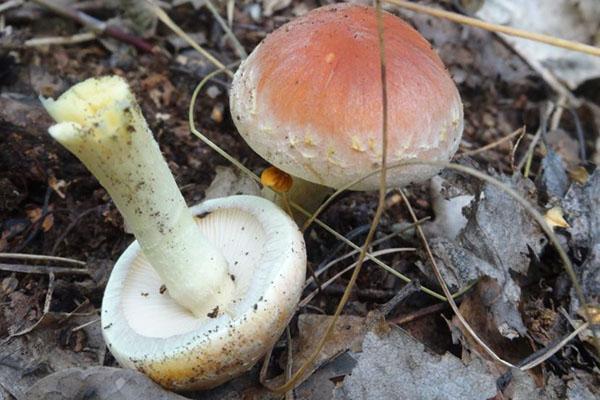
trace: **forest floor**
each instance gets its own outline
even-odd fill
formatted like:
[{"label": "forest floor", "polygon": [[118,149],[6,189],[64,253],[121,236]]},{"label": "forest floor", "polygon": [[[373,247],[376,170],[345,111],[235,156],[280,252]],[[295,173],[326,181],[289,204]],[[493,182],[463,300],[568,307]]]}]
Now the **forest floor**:
[{"label": "forest floor", "polygon": [[[230,163],[190,133],[187,116],[194,86],[215,67],[159,21],[135,18],[111,2],[91,1],[59,2],[121,27],[142,29],[138,34],[161,51],[152,55],[105,36],[79,43],[52,45],[27,42],[33,38],[68,37],[83,32],[80,24],[29,3],[3,11],[0,18],[0,252],[64,257],[82,261],[82,265],[48,259],[0,258],[0,399],[29,399],[28,389],[43,378],[72,367],[118,366],[102,340],[99,313],[104,288],[113,264],[134,238],[124,231],[123,220],[106,192],[84,166],[46,133],[52,121],[41,106],[39,96],[55,98],[72,85],[89,77],[117,74],[127,79],[189,205],[200,203],[208,193],[234,194],[243,179]],[[554,231],[573,264],[591,310],[597,312],[600,295],[600,175],[596,170],[600,124],[599,78],[586,81],[562,96],[505,41],[494,34],[437,18],[389,7],[417,28],[433,44],[457,84],[464,103],[465,131],[455,161],[496,177],[520,193],[545,217],[556,223]],[[296,399],[371,398],[424,396],[511,399],[598,398],[600,360],[587,328],[540,365],[524,372],[498,364],[471,338],[448,305],[418,290],[399,300],[386,317],[391,331],[377,335],[366,332],[366,318],[392,299],[407,284],[371,262],[366,263],[331,340],[327,342],[314,371],[295,392]],[[452,291],[473,286],[456,300],[462,315],[485,342],[502,358],[520,367],[540,355],[585,322],[580,303],[558,254],[533,218],[505,193],[471,177],[446,170],[437,192],[428,181],[404,190],[423,224],[434,255]],[[380,259],[395,270],[439,292],[439,287],[399,190],[389,190],[376,239],[396,233],[371,249],[414,247],[416,251],[380,255]],[[227,75],[217,76],[203,88],[195,112],[197,129],[258,175],[267,165],[238,135],[229,115]],[[243,2],[234,8],[233,31],[248,53],[273,29],[323,3],[308,1],[263,0]],[[328,285],[300,310],[290,324],[295,368],[311,352],[333,314],[349,278],[349,272]],[[188,1],[166,10],[173,20],[226,66],[240,58],[211,12],[198,1]],[[319,218],[343,236],[361,246],[377,207],[377,193],[345,192]],[[324,282],[357,260],[356,254],[323,269],[329,263],[352,249],[314,223],[305,233],[309,263]],[[257,369],[209,393],[181,394],[193,398],[277,398],[259,385]],[[457,237],[445,235],[444,215],[438,215],[444,200],[461,195],[474,199],[463,212],[467,223]],[[285,334],[272,355],[269,376],[282,375],[286,361]],[[76,379],[67,384],[85,390],[86,380]],[[35,390],[58,390],[48,382]],[[146,398],[168,398],[158,390]],[[443,2],[438,2],[451,11],[465,11]],[[554,208],[565,220],[547,211]],[[316,289],[309,285],[303,297]],[[223,17],[227,7],[219,5]]]}]

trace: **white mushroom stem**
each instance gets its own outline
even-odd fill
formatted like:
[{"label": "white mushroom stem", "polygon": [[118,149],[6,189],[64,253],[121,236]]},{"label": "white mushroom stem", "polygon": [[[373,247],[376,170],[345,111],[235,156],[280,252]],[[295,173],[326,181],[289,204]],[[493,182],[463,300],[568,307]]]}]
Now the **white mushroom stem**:
[{"label": "white mushroom stem", "polygon": [[228,266],[224,257],[200,232],[152,135],[137,103],[126,82],[119,76],[89,79],[74,86],[57,99],[42,99],[43,106],[58,123],[49,129],[51,135],[81,160],[100,182],[110,195],[140,244],[144,254],[164,283],[170,295],[174,300],[197,316],[204,316],[216,309],[225,310],[232,299],[234,285],[228,273]]}]

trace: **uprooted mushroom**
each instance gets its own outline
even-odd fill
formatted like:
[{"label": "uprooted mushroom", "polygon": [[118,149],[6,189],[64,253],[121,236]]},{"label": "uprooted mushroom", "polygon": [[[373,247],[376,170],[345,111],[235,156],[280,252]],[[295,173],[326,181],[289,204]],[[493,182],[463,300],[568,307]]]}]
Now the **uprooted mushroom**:
[{"label": "uprooted mushroom", "polygon": [[106,288],[102,304],[102,330],[109,349],[121,365],[140,370],[165,387],[175,389],[196,389],[213,387],[247,370],[273,345],[292,316],[302,290],[306,261],[304,241],[296,225],[285,213],[266,199],[250,196],[235,196],[207,201],[195,207],[188,208],[127,84],[122,78],[113,76],[87,80],[74,86],[56,100],[43,99],[44,106],[57,122],[49,131],[52,136],[80,159],[108,191],[137,240],[127,248],[116,263]]}]

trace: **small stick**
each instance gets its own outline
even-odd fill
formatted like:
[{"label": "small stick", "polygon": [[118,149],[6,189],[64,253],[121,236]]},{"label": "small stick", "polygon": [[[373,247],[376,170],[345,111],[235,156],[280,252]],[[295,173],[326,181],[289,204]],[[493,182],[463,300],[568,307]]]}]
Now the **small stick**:
[{"label": "small stick", "polygon": [[387,322],[398,325],[402,325],[413,321],[421,318],[430,314],[439,312],[449,307],[447,302],[442,302],[444,303],[439,303],[423,308],[411,313],[404,315],[396,317]]},{"label": "small stick", "polygon": [[212,63],[216,67],[224,72],[232,78],[233,78],[233,72],[226,66],[206,50],[199,45],[185,32],[172,20],[162,8],[152,2],[149,2],[156,16],[175,33],[189,44],[193,48]]},{"label": "small stick", "polygon": [[71,332],[75,332],[93,324],[97,322],[100,322],[101,319],[100,318],[96,318],[94,319],[89,321],[73,328],[72,327]]},{"label": "small stick", "polygon": [[385,317],[401,302],[414,293],[420,291],[420,285],[418,281],[413,281],[403,287],[387,302],[381,306],[380,310],[381,314]]},{"label": "small stick", "polygon": [[47,274],[62,275],[66,274],[79,275],[90,275],[90,272],[86,269],[73,268],[52,266],[39,265],[26,265],[14,264],[0,263],[0,271],[34,274]]},{"label": "small stick", "polygon": [[85,266],[86,264],[85,262],[69,258],[53,256],[41,255],[32,254],[16,253],[0,253],[0,259],[4,258],[11,259],[22,259],[37,260],[54,261],[58,261],[80,265]]},{"label": "small stick", "polygon": [[549,35],[542,34],[502,25],[486,22],[475,18],[469,17],[456,13],[438,9],[418,4],[403,0],[383,0],[387,2],[409,10],[426,14],[436,17],[450,20],[462,24],[471,26],[493,32],[505,34],[543,43],[562,48],[600,57],[600,48],[582,43],[554,37]]},{"label": "small stick", "polygon": [[228,25],[223,19],[216,8],[210,0],[205,0],[204,4],[205,4],[224,31],[227,36],[231,39],[232,43],[237,54],[241,59],[245,59],[248,55],[244,48],[233,32]]},{"label": "small stick", "polygon": [[137,36],[130,34],[115,26],[110,25],[89,15],[78,10],[62,6],[53,1],[45,0],[32,0],[33,2],[46,8],[61,16],[71,19],[87,27],[97,33],[104,34],[120,41],[131,45],[142,51],[150,53],[155,53],[155,48],[143,39]]},{"label": "small stick", "polygon": [[484,146],[470,151],[462,152],[455,157],[460,158],[477,154],[491,149],[519,135],[524,131],[525,127],[521,127],[516,130],[510,134],[495,141]]},{"label": "small stick", "polygon": [[86,32],[66,37],[62,36],[56,36],[36,38],[30,39],[24,42],[25,47],[32,47],[52,45],[56,45],[75,44],[93,40],[97,39],[97,34],[94,32]]}]

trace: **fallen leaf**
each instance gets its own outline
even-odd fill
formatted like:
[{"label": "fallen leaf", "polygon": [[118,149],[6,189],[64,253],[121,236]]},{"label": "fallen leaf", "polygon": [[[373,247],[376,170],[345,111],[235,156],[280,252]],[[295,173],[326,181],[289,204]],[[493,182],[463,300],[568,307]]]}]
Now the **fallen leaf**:
[{"label": "fallen leaf", "polygon": [[57,180],[55,176],[50,176],[48,180],[48,185],[58,194],[60,198],[65,199],[65,195],[63,191],[67,186],[67,183],[63,180]]},{"label": "fallen leaf", "polygon": [[566,171],[566,168],[560,156],[551,149],[548,149],[546,154],[542,161],[542,171],[536,180],[540,193],[544,194],[548,200],[557,199],[562,199],[568,189],[569,181]]},{"label": "fallen leaf", "polygon": [[[561,203],[570,227],[566,230],[570,235],[569,244],[576,260],[574,267],[581,283],[584,294],[589,302],[600,303],[600,211],[600,172],[597,168],[584,186],[573,183]],[[571,309],[575,310],[580,307],[579,300],[572,289],[571,302]]]},{"label": "fallen leaf", "polygon": [[[305,372],[304,379],[308,378],[310,375],[322,365],[334,359],[348,350],[359,351],[362,340],[366,331],[366,327],[365,318],[357,316],[343,315],[338,318],[331,334],[325,343],[317,358],[309,369]],[[293,370],[296,370],[307,361],[316,349],[319,342],[328,327],[332,317],[327,315],[313,314],[301,314],[298,319],[298,323],[299,337],[294,341],[293,348]],[[269,381],[272,385],[277,386],[282,385],[285,376],[281,375]]]},{"label": "fallen leaf", "polygon": [[362,344],[362,352],[354,355],[358,362],[351,374],[345,377],[342,384],[335,390],[333,398],[337,400],[384,399],[392,400],[397,399],[489,399],[497,394],[495,377],[487,371],[484,363],[477,358],[466,364],[450,353],[441,356],[429,353],[425,347],[398,328],[392,328],[388,335],[380,337],[371,332],[367,333]]},{"label": "fallen leaf", "polygon": [[[553,36],[585,43],[594,43],[596,33],[600,28],[600,6],[596,0],[582,0],[578,1],[564,0],[556,0],[549,2],[542,0],[531,0],[524,2],[520,0],[486,0],[475,15],[486,21],[514,27],[527,27],[528,31],[546,34]],[[581,53],[554,46],[550,46],[534,41],[507,35],[500,34],[507,42],[514,46],[518,53],[531,64],[542,65],[572,89],[576,88],[582,82],[600,76],[600,59]]]},{"label": "fallen leaf", "polygon": [[40,380],[27,391],[26,396],[27,400],[53,400],[76,399],[116,400],[142,399],[147,400],[183,400],[187,398],[165,390],[145,375],[135,370],[98,366],[88,368],[71,368],[56,372]]},{"label": "fallen leaf", "polygon": [[[463,297],[459,310],[461,314],[481,339],[500,357],[512,363],[516,363],[529,355],[534,351],[531,347],[529,340],[525,338],[507,338],[502,333],[502,327],[496,326],[497,317],[490,313],[490,309],[500,313],[503,308],[510,314],[511,305],[505,304],[502,298],[502,289],[495,280],[486,277],[481,279],[470,292]],[[459,334],[459,338],[464,348],[479,355],[483,359],[490,361],[490,369],[502,373],[506,372],[506,368],[496,363],[465,329],[463,325],[455,315],[451,321],[451,329],[454,335]],[[539,384],[543,379],[538,368],[528,371]]]},{"label": "fallen leaf", "polygon": [[563,216],[563,209],[557,206],[550,209],[545,213],[544,218],[547,224],[553,229],[557,227],[564,228],[570,228],[569,224],[565,220]]},{"label": "fallen leaf", "polygon": [[582,185],[586,183],[589,179],[589,175],[587,171],[584,167],[580,166],[568,171],[570,178],[576,182]]}]

